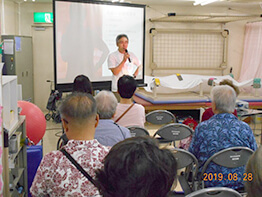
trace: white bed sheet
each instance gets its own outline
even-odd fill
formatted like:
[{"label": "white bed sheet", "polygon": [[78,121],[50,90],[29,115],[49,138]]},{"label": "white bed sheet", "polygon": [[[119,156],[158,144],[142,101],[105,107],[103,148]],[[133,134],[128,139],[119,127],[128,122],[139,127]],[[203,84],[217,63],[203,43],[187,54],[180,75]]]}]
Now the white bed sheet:
[{"label": "white bed sheet", "polygon": [[208,81],[210,78],[214,78],[214,82],[215,84],[219,84],[222,80],[227,79],[232,80],[233,84],[241,89],[242,88],[246,87],[250,87],[253,83],[253,79],[247,80],[243,82],[239,83],[229,75],[223,76],[211,76],[199,75],[181,74],[181,76],[183,80],[180,81],[177,76],[178,75],[172,75],[168,76],[160,77],[145,76],[145,81],[148,85],[148,86],[144,88],[147,92],[153,92],[153,79],[157,77],[160,81],[160,85],[156,89],[156,93],[168,94],[173,93],[179,93],[192,91],[196,92],[200,91],[200,87],[202,86],[203,93],[204,92],[210,92],[210,91],[212,87],[208,85]]}]

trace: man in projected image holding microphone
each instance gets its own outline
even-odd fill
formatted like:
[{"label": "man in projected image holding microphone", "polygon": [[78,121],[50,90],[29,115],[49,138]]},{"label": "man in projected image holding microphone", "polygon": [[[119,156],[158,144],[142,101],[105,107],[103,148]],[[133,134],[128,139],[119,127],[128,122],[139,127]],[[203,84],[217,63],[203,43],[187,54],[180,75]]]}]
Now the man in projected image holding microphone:
[{"label": "man in projected image holding microphone", "polygon": [[112,80],[112,84],[111,88],[112,92],[117,93],[117,82],[120,77],[124,75],[129,75],[134,77],[135,78],[139,73],[139,71],[141,64],[137,57],[131,52],[127,50],[128,46],[129,40],[126,34],[121,34],[116,37],[116,44],[118,48],[118,50],[110,54],[108,58],[108,67],[112,72],[113,73]]}]

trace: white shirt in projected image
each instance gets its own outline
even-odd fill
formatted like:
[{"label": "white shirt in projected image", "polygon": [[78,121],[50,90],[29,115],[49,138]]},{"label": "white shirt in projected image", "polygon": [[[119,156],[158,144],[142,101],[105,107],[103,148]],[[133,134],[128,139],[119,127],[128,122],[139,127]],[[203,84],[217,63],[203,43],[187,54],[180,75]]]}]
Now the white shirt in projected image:
[{"label": "white shirt in projected image", "polygon": [[[128,75],[133,76],[137,68],[141,64],[137,57],[131,52],[128,52],[130,56],[131,64],[128,59],[126,61],[122,69],[119,73],[118,75],[113,75],[112,78],[112,82],[111,91],[116,92],[117,92],[117,82],[120,77],[124,75]],[[117,50],[109,55],[108,60],[108,69],[115,68],[120,64],[123,59],[124,54],[121,53]]]}]

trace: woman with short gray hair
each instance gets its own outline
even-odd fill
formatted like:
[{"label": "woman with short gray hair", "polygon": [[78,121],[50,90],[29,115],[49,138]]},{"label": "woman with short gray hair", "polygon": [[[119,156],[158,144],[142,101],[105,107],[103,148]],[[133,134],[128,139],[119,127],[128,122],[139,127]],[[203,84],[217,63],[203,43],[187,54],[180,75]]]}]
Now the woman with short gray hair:
[{"label": "woman with short gray hair", "polygon": [[[211,94],[212,104],[213,111],[216,110],[217,113],[233,113],[235,109],[236,98],[236,94],[233,88],[227,85],[223,85],[219,86],[216,86],[212,89]],[[213,107],[215,107],[215,109],[214,109]]]},{"label": "woman with short gray hair", "polygon": [[117,105],[117,100],[115,96],[112,92],[104,90],[101,90],[95,97],[95,99],[97,103],[97,113],[99,114],[99,118],[102,119],[111,119],[115,113]]},{"label": "woman with short gray hair", "polygon": [[[240,120],[232,114],[235,106],[236,94],[234,90],[230,87],[226,85],[222,85],[213,88],[211,92],[212,100],[212,107],[215,114],[214,116],[207,120],[202,122],[196,127],[189,149],[190,152],[195,155],[199,163],[199,172],[203,170],[203,167],[205,163],[211,156],[220,151],[227,148],[234,147],[247,147],[255,151],[257,147],[256,141],[253,132],[248,124]],[[246,167],[242,166],[237,168],[228,168],[220,166],[214,163],[210,163],[204,173],[209,173],[216,172],[217,174],[221,173],[224,177],[231,173],[231,174],[235,174],[239,177],[243,177],[243,175]],[[243,179],[239,179],[235,181],[231,181],[227,179],[221,181],[215,180],[209,180],[205,181],[205,187],[228,187],[233,189],[240,190],[244,187]]]},{"label": "woman with short gray hair", "polygon": [[121,141],[127,138],[131,137],[130,131],[128,129],[117,124],[112,120],[115,114],[116,109],[117,105],[117,100],[115,96],[112,92],[104,90],[98,93],[95,97],[95,98],[97,105],[97,112],[99,116],[100,120],[95,132],[95,139],[96,139],[102,144],[106,146],[112,146]]}]

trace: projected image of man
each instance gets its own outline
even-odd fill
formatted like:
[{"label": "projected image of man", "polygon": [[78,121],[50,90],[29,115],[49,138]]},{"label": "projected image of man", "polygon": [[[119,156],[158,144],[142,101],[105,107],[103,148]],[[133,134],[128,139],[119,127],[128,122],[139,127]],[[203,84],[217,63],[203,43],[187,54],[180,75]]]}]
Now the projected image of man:
[{"label": "projected image of man", "polygon": [[112,80],[112,85],[111,89],[113,92],[117,92],[117,82],[120,77],[124,75],[129,75],[135,77],[139,74],[140,65],[141,65],[140,61],[138,59],[132,52],[128,51],[128,47],[129,41],[128,36],[124,34],[121,34],[116,37],[116,44],[118,48],[118,50],[110,54],[108,58],[108,67],[112,72],[113,73]]},{"label": "projected image of man", "polygon": [[[102,31],[99,25],[97,25],[102,19],[101,15],[97,14],[102,11],[97,7],[92,6],[83,6],[79,3],[70,3],[70,21],[67,26],[65,32],[61,36],[61,57],[63,61],[67,63],[66,72],[66,76],[64,76],[68,82],[72,82],[76,76],[81,75],[86,75],[92,81],[102,76],[102,65],[106,60],[109,53],[109,50],[102,37]],[[95,20],[93,20],[91,10],[95,10],[97,15]]]}]

